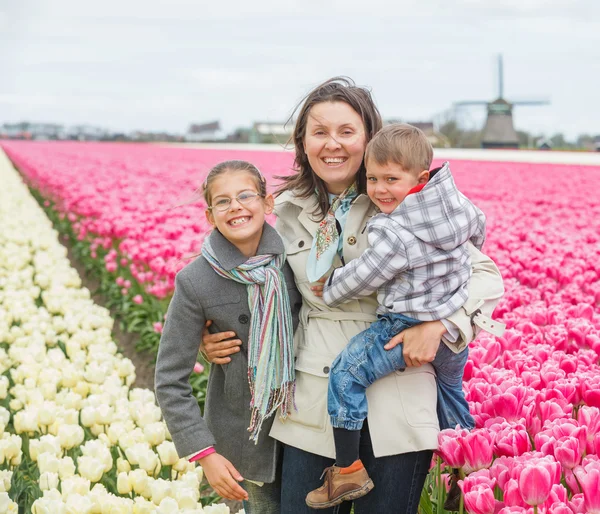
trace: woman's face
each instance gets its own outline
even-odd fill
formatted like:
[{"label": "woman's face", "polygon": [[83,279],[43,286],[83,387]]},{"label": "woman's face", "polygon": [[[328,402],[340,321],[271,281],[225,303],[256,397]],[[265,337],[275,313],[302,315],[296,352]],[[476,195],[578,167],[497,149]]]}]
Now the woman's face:
[{"label": "woman's face", "polygon": [[323,180],[328,191],[334,194],[340,194],[356,180],[356,175],[362,163],[366,146],[365,128],[361,117],[349,104],[340,101],[318,103],[309,111],[304,139],[304,149],[311,167],[318,177]]}]

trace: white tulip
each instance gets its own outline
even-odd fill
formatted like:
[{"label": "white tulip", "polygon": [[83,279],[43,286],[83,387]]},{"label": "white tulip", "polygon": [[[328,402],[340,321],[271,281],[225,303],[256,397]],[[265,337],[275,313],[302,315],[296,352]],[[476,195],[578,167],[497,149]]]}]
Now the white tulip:
[{"label": "white tulip", "polygon": [[212,504],[212,505],[204,507],[204,510],[203,508],[205,514],[230,514],[230,510],[228,506],[224,504]]},{"label": "white tulip", "polygon": [[174,498],[166,497],[161,501],[159,506],[157,510],[157,514],[178,514],[179,508],[177,501]]},{"label": "white tulip", "polygon": [[75,493],[68,496],[65,502],[65,514],[90,514],[92,503],[90,499],[85,495]]},{"label": "white tulip", "polygon": [[197,504],[199,495],[192,488],[178,488],[175,495],[178,505],[181,510],[194,509]]},{"label": "white tulip", "polygon": [[8,390],[9,385],[9,381],[7,377],[3,375],[1,376],[0,377],[0,400],[6,399]]},{"label": "white tulip", "polygon": [[104,404],[99,406],[96,410],[96,423],[103,425],[109,425],[112,421],[113,416],[114,412],[114,408],[108,405]]},{"label": "white tulip", "polygon": [[81,423],[84,427],[90,427],[96,423],[96,419],[97,417],[95,408],[91,406],[86,406],[81,409],[80,417]]},{"label": "white tulip", "polygon": [[154,423],[150,423],[143,428],[145,438],[152,446],[156,446],[160,444],[165,440],[166,436],[166,427],[164,422],[158,422]]},{"label": "white tulip", "polygon": [[58,473],[60,461],[54,454],[50,453],[40,453],[37,458],[38,468],[41,473],[47,472]]},{"label": "white tulip", "polygon": [[57,473],[49,472],[40,473],[39,484],[41,490],[57,489],[59,482],[59,476]]},{"label": "white tulip", "polygon": [[119,457],[117,460],[117,470],[119,473],[122,472],[128,472],[131,470],[131,466],[128,460]]},{"label": "white tulip", "polygon": [[39,442],[38,453],[49,453],[53,454],[58,457],[62,455],[62,450],[59,438],[49,434],[47,434],[40,437]]},{"label": "white tulip", "polygon": [[13,471],[4,470],[0,472],[0,492],[7,492],[10,490]]},{"label": "white tulip", "polygon": [[134,498],[134,502],[133,513],[136,514],[156,514],[156,508],[155,504],[149,501],[142,497],[138,496],[139,497]]},{"label": "white tulip", "polygon": [[18,514],[18,505],[11,500],[7,492],[0,492],[0,512],[8,514],[8,513],[13,514]]},{"label": "white tulip", "polygon": [[145,490],[147,486],[148,482],[148,475],[144,470],[140,469],[136,469],[129,472],[129,478],[133,488],[136,494],[142,494]]},{"label": "white tulip", "polygon": [[81,445],[84,439],[84,431],[82,427],[78,425],[64,424],[66,425],[60,425],[58,429],[58,437],[62,448],[68,450],[74,447]]},{"label": "white tulip", "polygon": [[61,459],[59,463],[58,471],[60,479],[63,480],[67,478],[71,477],[75,475],[75,464],[73,460],[70,456],[66,456]]},{"label": "white tulip", "polygon": [[79,380],[73,389],[74,392],[78,394],[83,398],[84,398],[89,394],[90,390],[90,384],[82,380]]},{"label": "white tulip", "polygon": [[79,494],[85,496],[89,493],[90,489],[90,481],[83,477],[77,475],[67,478],[61,481],[61,485],[62,497],[64,501],[67,497],[72,494]]},{"label": "white tulip", "polygon": [[57,390],[57,383],[54,381],[44,381],[40,386],[40,391],[42,395],[45,400],[53,400],[56,398]]},{"label": "white tulip", "polygon": [[157,479],[153,482],[151,501],[157,505],[159,505],[164,498],[172,496],[173,490],[173,482],[162,479]]},{"label": "white tulip", "polygon": [[150,449],[142,450],[138,455],[138,463],[140,468],[146,471],[149,475],[153,475],[157,468],[158,467],[160,471],[160,466],[158,456],[155,452]]},{"label": "white tulip", "polygon": [[172,466],[177,462],[179,458],[176,451],[175,446],[171,441],[165,441],[158,445],[156,449],[159,455],[161,461],[163,465]]},{"label": "white tulip", "polygon": [[117,489],[120,495],[128,495],[132,490],[132,485],[129,479],[128,472],[120,472],[117,477]]},{"label": "white tulip", "polygon": [[[0,424],[4,425],[5,426],[7,425],[10,419],[10,411],[5,408],[1,406],[0,407]],[[0,431],[0,435],[1,433],[3,431]]]}]

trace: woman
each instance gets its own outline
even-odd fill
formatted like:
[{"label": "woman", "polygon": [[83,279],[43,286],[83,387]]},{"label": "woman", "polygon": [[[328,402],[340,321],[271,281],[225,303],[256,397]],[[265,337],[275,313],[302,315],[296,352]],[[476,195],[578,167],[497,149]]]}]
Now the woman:
[{"label": "woman", "polygon": [[[330,308],[314,294],[309,276],[316,277],[359,256],[367,247],[366,221],[378,211],[366,196],[364,158],[366,145],[383,124],[369,91],[346,78],[332,78],[311,91],[301,105],[293,136],[296,174],[285,178],[276,201],[277,229],[285,242],[287,258],[303,300],[299,326],[295,334],[296,356],[296,409],[285,420],[275,419],[270,435],[284,444],[282,480],[282,514],[315,512],[304,504],[306,494],[320,485],[320,470],[333,464],[334,445],[326,407],[328,376],[331,363],[348,341],[375,320],[376,299],[372,297],[349,302],[337,308]],[[437,448],[436,382],[431,363],[443,336],[459,345],[466,345],[474,337],[475,325],[485,323],[503,292],[499,271],[491,260],[470,246],[473,271],[467,304],[447,320],[424,323],[397,335],[391,342],[403,341],[405,358],[411,367],[378,380],[367,391],[369,414],[361,436],[361,459],[377,487],[369,494],[355,501],[355,513],[389,512],[416,513],[422,488],[428,471],[433,449]],[[237,351],[237,340],[225,341],[232,333],[205,334],[203,344],[207,355],[216,362],[227,362],[227,356]],[[337,512],[350,512],[350,504],[343,504]]]}]

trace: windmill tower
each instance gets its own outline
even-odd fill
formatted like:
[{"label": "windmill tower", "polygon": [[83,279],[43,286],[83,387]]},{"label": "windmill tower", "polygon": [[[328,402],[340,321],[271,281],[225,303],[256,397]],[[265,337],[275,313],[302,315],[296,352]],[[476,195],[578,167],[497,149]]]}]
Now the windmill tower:
[{"label": "windmill tower", "polygon": [[519,144],[518,137],[514,127],[512,114],[513,106],[518,105],[548,105],[550,101],[540,100],[509,102],[503,97],[503,66],[502,55],[498,55],[498,98],[492,102],[482,101],[463,101],[454,103],[455,107],[471,106],[476,105],[485,105],[487,108],[487,119],[483,130],[482,145],[483,148],[518,148]]}]

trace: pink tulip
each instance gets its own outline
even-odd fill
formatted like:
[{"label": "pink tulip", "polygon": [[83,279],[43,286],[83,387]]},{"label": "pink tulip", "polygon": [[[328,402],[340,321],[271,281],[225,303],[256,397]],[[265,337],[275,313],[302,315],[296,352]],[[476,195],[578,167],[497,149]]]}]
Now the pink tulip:
[{"label": "pink tulip", "polygon": [[521,495],[526,504],[533,506],[539,505],[546,501],[550,493],[552,485],[551,474],[545,467],[540,466],[535,462],[530,465],[526,465],[522,471],[518,482]]},{"label": "pink tulip", "polygon": [[557,461],[566,469],[572,469],[579,464],[581,458],[580,443],[577,438],[571,436],[567,436],[557,440],[554,449],[554,455]]},{"label": "pink tulip", "polygon": [[160,322],[154,322],[153,324],[153,328],[155,332],[160,333],[162,333],[163,327],[162,323]]},{"label": "pink tulip", "polygon": [[531,450],[531,441],[524,425],[519,424],[512,426],[509,425],[496,434],[495,441],[495,453],[499,456],[515,456],[520,455]]},{"label": "pink tulip", "polygon": [[492,514],[495,512],[496,502],[493,491],[495,484],[495,479],[490,478],[488,470],[483,470],[472,473],[463,480],[459,480],[458,484],[463,493],[465,507],[468,512],[472,514]]},{"label": "pink tulip", "polygon": [[594,460],[590,458],[585,458],[581,465],[576,467],[573,471],[580,485],[583,494],[585,507],[588,514],[600,514],[600,460]]},{"label": "pink tulip", "polygon": [[511,506],[526,507],[527,505],[524,500],[519,488],[519,484],[517,480],[511,477],[504,485],[503,490],[503,495],[504,501],[507,506]]},{"label": "pink tulip", "polygon": [[205,368],[204,367],[201,363],[197,362],[196,362],[193,369],[194,373],[201,373],[203,372]]},{"label": "pink tulip", "polygon": [[482,429],[476,429],[462,437],[462,443],[465,461],[463,468],[466,474],[485,468],[487,468],[491,465],[493,458],[493,435],[488,430]]},{"label": "pink tulip", "polygon": [[143,302],[144,301],[142,296],[138,294],[139,295],[135,295],[132,299],[133,302],[137,304],[142,304]]},{"label": "pink tulip", "polygon": [[465,430],[446,429],[441,431],[438,436],[438,447],[437,452],[448,466],[452,468],[459,468],[463,467],[465,461],[463,447],[461,443],[462,438],[469,432]]}]

